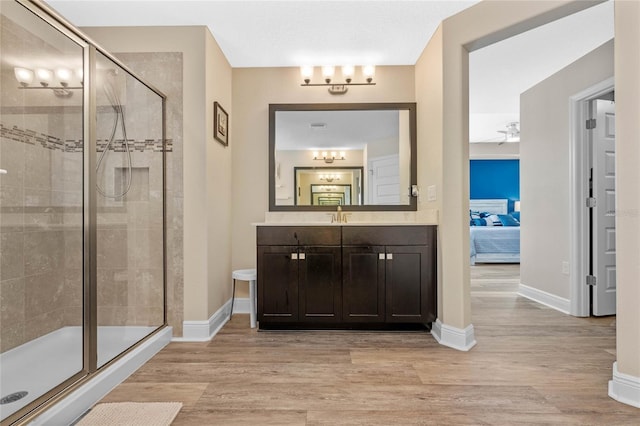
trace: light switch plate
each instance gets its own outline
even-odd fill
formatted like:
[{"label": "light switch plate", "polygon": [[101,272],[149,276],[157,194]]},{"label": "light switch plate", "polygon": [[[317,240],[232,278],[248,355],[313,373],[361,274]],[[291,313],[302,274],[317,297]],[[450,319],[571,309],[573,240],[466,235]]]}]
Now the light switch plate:
[{"label": "light switch plate", "polygon": [[436,201],[437,198],[436,187],[435,185],[431,185],[427,187],[427,200],[430,201]]}]

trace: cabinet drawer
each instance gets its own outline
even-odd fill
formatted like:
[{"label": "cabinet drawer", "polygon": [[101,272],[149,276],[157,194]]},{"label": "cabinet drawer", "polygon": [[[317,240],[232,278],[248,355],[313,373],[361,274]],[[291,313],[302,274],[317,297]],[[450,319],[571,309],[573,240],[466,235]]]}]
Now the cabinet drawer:
[{"label": "cabinet drawer", "polygon": [[435,234],[435,226],[345,226],[343,229],[343,245],[348,246],[393,245],[433,245]]},{"label": "cabinet drawer", "polygon": [[299,245],[306,246],[310,245],[331,246],[337,246],[341,245],[341,227],[337,226],[311,226],[307,227],[277,226],[257,227],[257,245]]}]

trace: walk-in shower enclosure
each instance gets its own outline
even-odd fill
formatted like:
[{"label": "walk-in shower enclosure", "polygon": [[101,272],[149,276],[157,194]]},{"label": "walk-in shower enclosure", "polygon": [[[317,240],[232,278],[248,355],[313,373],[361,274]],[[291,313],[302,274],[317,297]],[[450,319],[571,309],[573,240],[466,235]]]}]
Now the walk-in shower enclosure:
[{"label": "walk-in shower enclosure", "polygon": [[0,379],[0,412],[2,425],[24,421],[55,402],[57,398],[98,375],[102,369],[166,325],[165,244],[165,178],[164,95],[137,76],[39,1],[1,0],[0,5]]}]

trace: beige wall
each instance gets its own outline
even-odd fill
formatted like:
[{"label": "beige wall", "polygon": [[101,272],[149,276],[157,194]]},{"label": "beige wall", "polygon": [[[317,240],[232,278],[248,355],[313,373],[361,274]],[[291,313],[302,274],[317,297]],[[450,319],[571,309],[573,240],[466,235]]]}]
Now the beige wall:
[{"label": "beige wall", "polygon": [[[442,190],[443,172],[443,124],[443,67],[442,63],[443,49],[443,36],[442,25],[440,25],[428,43],[415,66],[416,83],[415,81],[417,110],[417,182],[422,194],[418,199],[418,209],[439,211],[442,205],[440,194]],[[437,270],[438,281],[437,285],[438,303],[437,310],[439,319],[444,322],[443,300],[444,296],[442,266],[441,233],[439,229],[438,233]],[[430,201],[424,196],[429,186],[434,186],[436,190],[436,200]]]},{"label": "beige wall", "polygon": [[[207,232],[206,258],[208,307],[206,320],[231,298],[231,258],[232,176],[232,152],[235,144],[233,131],[228,134],[229,146],[225,147],[213,138],[213,127],[214,101],[218,102],[229,115],[230,125],[234,122],[235,118],[233,113],[231,89],[232,85],[232,69],[210,32],[206,30],[206,95],[204,112],[206,120],[206,180],[198,184],[206,189],[206,200],[205,221]],[[203,229],[193,229],[197,232]]]},{"label": "beige wall", "polygon": [[[379,102],[414,102],[414,67],[410,66],[376,67],[376,86],[351,87],[345,95],[338,96],[329,94],[326,87],[302,87],[299,68],[233,68],[233,94],[234,116],[232,123],[232,132],[234,145],[232,164],[233,199],[232,251],[233,255],[233,269],[250,268],[255,266],[256,259],[255,244],[255,227],[250,224],[264,221],[268,205],[268,104],[273,103],[336,103]],[[242,297],[245,293],[240,292],[236,295]]]},{"label": "beige wall", "polygon": [[638,77],[640,73],[640,2],[623,1],[615,0],[615,73],[616,95],[616,188],[617,280],[617,367],[620,372],[640,379],[640,311],[638,307],[640,299],[640,287],[638,279],[640,275],[640,170],[640,147],[638,143],[640,131],[640,83]]},{"label": "beige wall", "polygon": [[566,299],[570,299],[570,276],[562,273],[562,262],[570,260],[570,231],[571,227],[570,202],[572,190],[570,186],[571,155],[570,142],[571,117],[568,106],[570,97],[614,75],[614,43],[610,41],[525,92],[521,96],[521,126],[520,175],[521,197],[526,218],[521,227],[521,283]]}]

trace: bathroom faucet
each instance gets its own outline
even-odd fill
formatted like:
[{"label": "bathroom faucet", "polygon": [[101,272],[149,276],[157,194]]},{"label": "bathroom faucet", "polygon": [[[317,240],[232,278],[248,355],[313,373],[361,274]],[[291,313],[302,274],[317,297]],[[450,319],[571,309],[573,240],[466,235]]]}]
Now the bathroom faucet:
[{"label": "bathroom faucet", "polygon": [[349,213],[343,213],[340,205],[338,205],[336,214],[331,214],[331,223],[337,222],[338,223],[347,223],[347,216],[351,214]]}]

